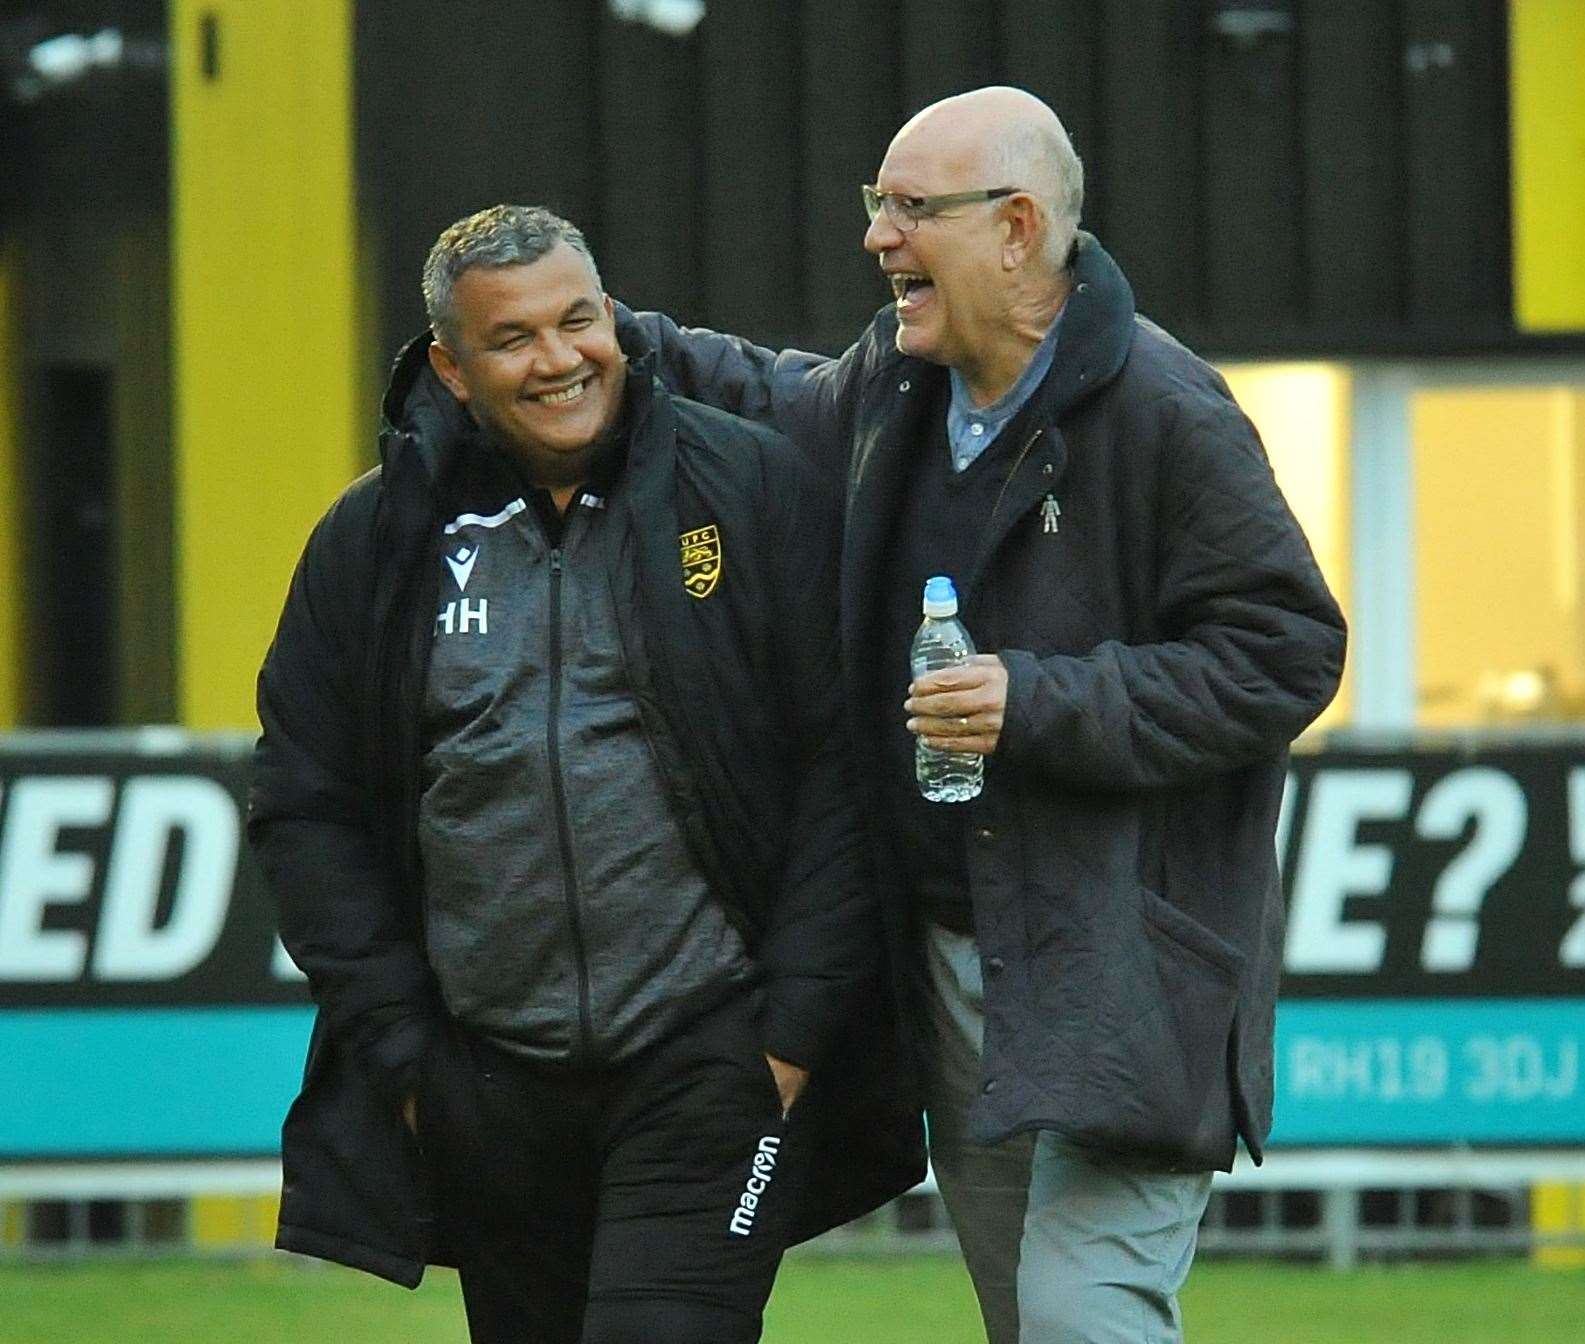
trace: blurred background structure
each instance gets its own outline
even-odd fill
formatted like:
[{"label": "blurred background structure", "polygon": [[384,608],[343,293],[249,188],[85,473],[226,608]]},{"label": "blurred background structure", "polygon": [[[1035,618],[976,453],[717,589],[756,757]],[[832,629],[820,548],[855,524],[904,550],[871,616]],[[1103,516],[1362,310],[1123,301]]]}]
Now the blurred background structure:
[{"label": "blurred background structure", "polygon": [[[260,1245],[268,1238],[275,1134],[300,1062],[307,1010],[238,835],[254,677],[306,532],[345,482],[372,464],[382,372],[423,320],[417,273],[431,241],[456,217],[501,200],[546,204],[584,225],[616,297],[773,344],[839,351],[887,298],[861,240],[860,195],[900,122],[935,97],[993,81],[1027,86],[1062,115],[1088,168],[1086,219],[1131,277],[1141,309],[1219,364],[1254,421],[1354,629],[1346,689],[1297,756],[1279,846],[1290,891],[1289,982],[1279,1021],[1277,1152],[1263,1172],[1236,1172],[1214,1200],[1204,1245],[1330,1256],[1492,1250],[1585,1265],[1585,246],[1585,3],[1574,0],[637,0],[7,0],[0,4],[0,1256],[118,1245]],[[928,1190],[895,1212],[898,1226],[940,1227]]]}]

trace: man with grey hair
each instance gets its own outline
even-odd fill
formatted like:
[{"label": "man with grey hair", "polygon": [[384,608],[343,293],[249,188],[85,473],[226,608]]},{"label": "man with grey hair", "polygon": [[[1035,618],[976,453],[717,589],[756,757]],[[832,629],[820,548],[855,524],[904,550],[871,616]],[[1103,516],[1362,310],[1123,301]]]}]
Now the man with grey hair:
[{"label": "man with grey hair", "polygon": [[534,263],[561,243],[566,243],[586,264],[596,291],[604,292],[596,260],[583,234],[573,223],[543,208],[501,205],[483,210],[448,227],[432,248],[423,267],[421,284],[427,316],[435,339],[455,347],[461,339],[455,290],[458,281],[467,270]]},{"label": "man with grey hair", "polygon": [[988,175],[1004,182],[1023,183],[1044,214],[1043,254],[1052,271],[1065,270],[1080,224],[1083,195],[1083,166],[1062,124],[1054,116],[1048,119],[1035,117],[1014,119],[999,145],[1000,170]]},{"label": "man with grey hair", "polygon": [[[1333,697],[1342,667],[1344,622],[1274,481],[1257,436],[1216,373],[1136,312],[1128,281],[1092,235],[1077,231],[1083,173],[1055,113],[1024,90],[991,87],[933,103],[899,130],[863,199],[870,221],[863,246],[877,258],[895,298],[840,359],[769,350],[648,315],[639,320],[660,349],[662,377],[687,394],[775,424],[848,484],[840,582],[844,694],[883,892],[890,956],[928,1111],[931,1158],[994,1344],[1159,1344],[1182,1337],[1177,1304],[1215,1169],[1230,1167],[1240,1138],[1258,1160],[1271,1121],[1273,1020],[1284,916],[1272,842],[1289,744]],[[951,576],[980,654],[964,665],[912,678],[908,653],[925,578]],[[916,743],[984,758],[983,792],[969,803],[926,803],[915,785]]]},{"label": "man with grey hair", "polygon": [[894,1067],[851,1027],[882,1011],[876,902],[862,871],[861,826],[843,755],[833,593],[840,513],[836,489],[773,431],[666,393],[639,342],[622,346],[583,235],[547,210],[502,205],[459,221],[439,237],[423,274],[433,332],[403,350],[386,397],[381,467],[351,485],[310,537],[258,684],[261,722],[249,830],[280,909],[281,934],[320,1007],[303,1088],[285,1123],[279,1245],[415,1285],[429,1262],[458,1266],[471,1335],[480,1344],[712,1344],[754,1341],[784,1246],[880,1205],[923,1175],[922,1137]]}]

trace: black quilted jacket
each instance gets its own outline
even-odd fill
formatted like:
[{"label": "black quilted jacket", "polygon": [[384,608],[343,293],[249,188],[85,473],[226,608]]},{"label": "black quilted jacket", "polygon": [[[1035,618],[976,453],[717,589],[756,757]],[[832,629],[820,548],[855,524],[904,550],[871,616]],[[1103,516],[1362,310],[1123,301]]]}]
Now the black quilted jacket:
[{"label": "black quilted jacket", "polygon": [[[896,1053],[878,973],[882,943],[840,728],[834,599],[840,491],[772,432],[664,393],[641,356],[629,366],[629,460],[612,501],[633,540],[638,608],[618,615],[641,626],[649,678],[632,686],[685,841],[766,975],[765,1048],[797,1057],[823,1043],[823,1055],[797,1108],[812,1151],[797,1240],[876,1207],[923,1177],[922,1125]],[[454,1263],[421,1155],[397,1112],[445,1018],[424,955],[416,843],[420,702],[433,623],[443,521],[464,510],[495,512],[506,500],[476,496],[463,411],[428,371],[423,340],[402,354],[387,399],[381,468],[349,486],[309,539],[258,682],[261,725],[250,808],[250,835],[280,910],[281,933],[319,1005],[303,1086],[283,1126],[284,1185],[277,1244],[416,1286],[426,1263]],[[679,535],[710,523],[718,529],[722,577],[705,601],[684,589]]]}]

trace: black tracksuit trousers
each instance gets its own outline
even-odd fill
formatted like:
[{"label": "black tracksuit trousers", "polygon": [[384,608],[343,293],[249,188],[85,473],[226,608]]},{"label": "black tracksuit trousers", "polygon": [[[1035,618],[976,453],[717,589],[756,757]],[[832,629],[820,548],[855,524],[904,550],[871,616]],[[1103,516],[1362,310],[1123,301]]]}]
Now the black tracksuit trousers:
[{"label": "black tracksuit trousers", "polygon": [[695,1020],[679,1033],[620,1068],[586,1069],[530,1063],[467,1033],[455,1032],[427,1062],[419,1099],[419,1136],[435,1178],[437,1203],[455,1247],[471,1338],[475,1344],[747,1344],[760,1338],[762,1311],[778,1268],[797,1191],[797,1124],[784,1118],[775,1082],[760,1046],[755,996],[745,993]]}]

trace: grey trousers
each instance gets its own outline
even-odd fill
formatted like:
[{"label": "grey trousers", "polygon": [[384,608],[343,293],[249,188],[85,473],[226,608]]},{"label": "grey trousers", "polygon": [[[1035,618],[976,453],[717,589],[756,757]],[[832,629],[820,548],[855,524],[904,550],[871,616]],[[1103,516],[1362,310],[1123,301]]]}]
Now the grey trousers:
[{"label": "grey trousers", "polygon": [[983,986],[976,940],[933,926],[926,937],[937,1048],[926,1103],[932,1166],[977,1294],[989,1344],[1181,1344],[1182,1330],[1177,1295],[1188,1273],[1211,1186],[1210,1173],[1176,1174],[1130,1168],[1126,1163],[1064,1144],[1051,1132],[1025,1133],[994,1147],[975,1144],[967,1135],[967,1113],[977,1092],[983,1035]]}]

